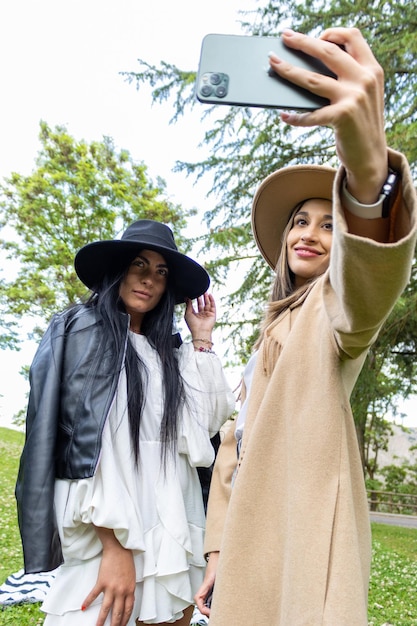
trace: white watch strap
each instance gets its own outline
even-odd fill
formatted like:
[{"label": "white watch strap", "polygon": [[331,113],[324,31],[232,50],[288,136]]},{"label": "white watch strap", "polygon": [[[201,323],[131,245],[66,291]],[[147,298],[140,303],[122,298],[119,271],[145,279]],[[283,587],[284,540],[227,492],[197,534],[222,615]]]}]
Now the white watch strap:
[{"label": "white watch strap", "polygon": [[346,177],[342,184],[342,206],[354,215],[361,218],[368,219],[382,218],[383,202],[385,197],[382,193],[376,203],[368,205],[359,203],[350,193],[347,189],[346,184]]}]

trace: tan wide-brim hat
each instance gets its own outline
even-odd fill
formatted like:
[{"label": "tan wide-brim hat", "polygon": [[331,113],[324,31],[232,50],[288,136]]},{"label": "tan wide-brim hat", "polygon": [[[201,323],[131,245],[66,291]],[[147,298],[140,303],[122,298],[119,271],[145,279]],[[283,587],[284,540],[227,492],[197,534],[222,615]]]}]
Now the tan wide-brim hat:
[{"label": "tan wide-brim hat", "polygon": [[282,235],[292,211],[300,202],[315,198],[321,198],[332,201],[332,192],[336,169],[325,166],[313,165],[299,165],[286,167],[276,171],[263,180],[256,191],[252,205],[252,230],[257,245],[261,253],[271,268],[275,270],[282,246]]}]

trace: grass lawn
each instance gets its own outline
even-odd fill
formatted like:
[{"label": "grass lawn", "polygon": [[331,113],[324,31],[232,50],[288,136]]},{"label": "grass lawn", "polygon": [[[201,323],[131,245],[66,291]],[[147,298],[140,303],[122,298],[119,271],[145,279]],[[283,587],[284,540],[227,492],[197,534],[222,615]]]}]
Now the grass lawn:
[{"label": "grass lawn", "polygon": [[[0,427],[0,492],[2,496],[0,502],[0,585],[4,582],[7,576],[20,570],[23,566],[23,562],[16,516],[16,508],[14,494],[14,488],[19,460],[24,438],[23,434],[13,430]],[[0,626],[35,626],[43,624],[44,615],[39,609],[39,605],[31,604],[0,608]]]},{"label": "grass lawn", "polygon": [[[372,524],[373,542],[373,559],[369,598],[369,626],[417,626],[417,530],[379,524]],[[0,492],[2,496],[0,503],[0,584],[11,574],[22,568],[22,556],[16,518],[16,510],[14,496],[14,488],[19,458],[23,443],[23,433],[0,427]],[[11,607],[0,608],[0,626],[37,626],[43,624],[43,614],[37,605],[16,605]]]},{"label": "grass lawn", "polygon": [[373,548],[373,557],[369,596],[369,626],[417,626],[417,529],[412,529],[380,524],[372,524]]}]

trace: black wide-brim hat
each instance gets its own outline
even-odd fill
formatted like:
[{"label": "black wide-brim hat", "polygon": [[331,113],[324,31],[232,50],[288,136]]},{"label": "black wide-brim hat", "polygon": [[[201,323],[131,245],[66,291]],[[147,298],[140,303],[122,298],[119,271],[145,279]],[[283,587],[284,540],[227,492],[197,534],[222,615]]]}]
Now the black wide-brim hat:
[{"label": "black wide-brim hat", "polygon": [[74,263],[76,272],[81,281],[92,291],[99,291],[104,277],[110,273],[128,268],[131,261],[144,249],[154,250],[163,256],[168,266],[170,281],[173,285],[177,304],[184,302],[186,298],[195,299],[206,292],[210,283],[209,275],[203,267],[189,257],[178,251],[171,229],[165,224],[153,220],[143,219],[131,224],[119,239],[97,241],[89,244],[80,249],[76,255]]}]

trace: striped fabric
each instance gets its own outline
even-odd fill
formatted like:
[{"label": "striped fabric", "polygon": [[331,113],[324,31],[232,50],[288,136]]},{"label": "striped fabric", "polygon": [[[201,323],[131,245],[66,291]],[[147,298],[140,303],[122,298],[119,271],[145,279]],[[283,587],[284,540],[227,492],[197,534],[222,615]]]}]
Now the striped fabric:
[{"label": "striped fabric", "polygon": [[197,608],[198,607],[195,607],[192,618],[190,622],[190,626],[205,626],[209,624],[209,621],[207,617],[201,614]]},{"label": "striped fabric", "polygon": [[17,572],[8,576],[6,580],[0,587],[0,605],[11,605],[23,603],[35,603],[43,601],[58,570],[57,569],[50,572],[43,572],[35,574],[25,574],[23,568]]}]

